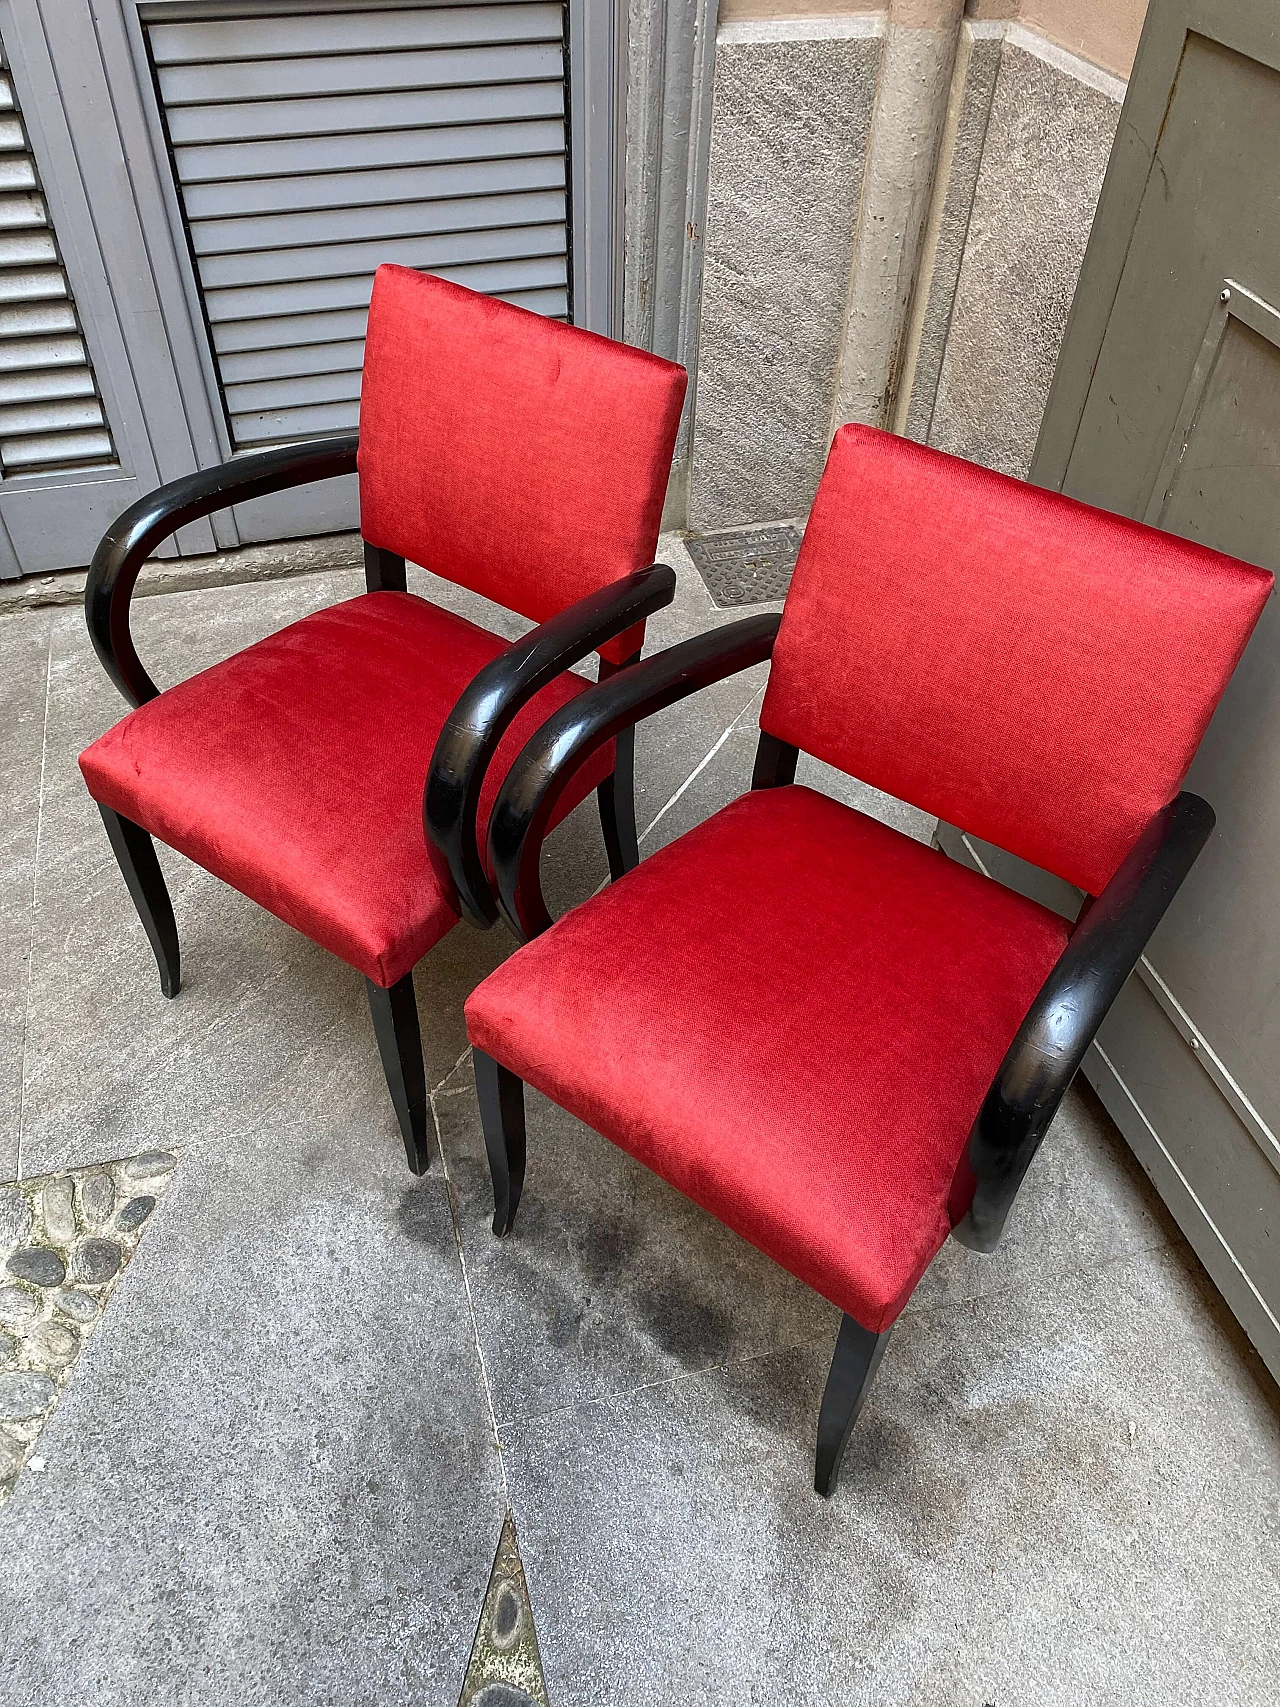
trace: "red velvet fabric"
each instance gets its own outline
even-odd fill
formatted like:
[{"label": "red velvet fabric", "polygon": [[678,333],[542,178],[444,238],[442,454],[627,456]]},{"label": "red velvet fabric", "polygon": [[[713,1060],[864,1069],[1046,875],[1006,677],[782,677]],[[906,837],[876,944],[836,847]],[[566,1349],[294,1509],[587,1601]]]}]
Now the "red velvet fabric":
[{"label": "red velvet fabric", "polygon": [[564,918],[487,977],[465,1004],[471,1041],[637,1158],[874,1332],[893,1322],[951,1227],[947,1195],[979,1105],[1028,1006],[1065,945],[1069,927],[1057,916],[866,817],[801,786],[747,794]]},{"label": "red velvet fabric", "polygon": [[[489,632],[408,593],[370,593],[313,614],[161,694],[120,721],[81,755],[80,766],[92,797],[146,829],[385,987],[399,980],[458,920],[441,893],[429,862],[422,820],[423,791],[434,743],[461,690],[507,643]],[[479,813],[482,848],[495,793],[520,748],[550,713],[590,684],[565,673],[533,700],[508,729],[487,775]],[[584,797],[613,766],[608,747],[574,781],[558,817]]]},{"label": "red velvet fabric", "polygon": [[[653,560],[687,378],[683,368],[634,348],[576,329],[402,266],[382,265],[375,276],[366,340],[360,416],[359,479],[363,537],[538,622]],[[615,663],[640,649],[643,624],[600,648]]]},{"label": "red velvet fabric", "polygon": [[1155,812],[1174,797],[1273,584],[1268,571],[867,427],[844,427],[835,437],[787,599],[761,717],[762,729],[1097,894]]}]

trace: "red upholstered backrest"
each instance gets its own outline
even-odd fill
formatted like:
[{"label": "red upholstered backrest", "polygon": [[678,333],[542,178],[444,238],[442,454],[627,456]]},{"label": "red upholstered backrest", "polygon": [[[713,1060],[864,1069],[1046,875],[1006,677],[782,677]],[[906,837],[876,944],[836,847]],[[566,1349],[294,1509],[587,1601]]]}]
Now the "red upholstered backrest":
[{"label": "red upholstered backrest", "polygon": [[1107,882],[1152,815],[1174,797],[1273,584],[1267,571],[868,427],[844,427],[835,436],[785,607],[760,722],[767,732],[1095,893]]},{"label": "red upholstered backrest", "polygon": [[[362,533],[366,539],[538,621],[653,560],[687,376],[678,365],[401,266],[382,265],[375,276],[366,341],[360,415],[359,477]],[[617,662],[641,645],[643,625],[600,649]]]}]

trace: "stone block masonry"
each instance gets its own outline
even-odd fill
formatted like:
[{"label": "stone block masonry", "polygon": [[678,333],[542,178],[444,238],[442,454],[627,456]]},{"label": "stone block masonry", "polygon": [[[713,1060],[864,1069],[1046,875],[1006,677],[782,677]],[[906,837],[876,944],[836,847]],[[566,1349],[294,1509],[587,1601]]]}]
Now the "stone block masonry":
[{"label": "stone block masonry", "polygon": [[940,366],[936,395],[929,409],[926,362],[918,365],[919,386],[910,399],[910,426],[939,448],[1023,478],[1031,461],[1123,100],[1124,84],[1015,26],[1000,37],[998,72],[990,82],[990,44],[979,41],[970,63],[973,93],[966,122],[972,132],[983,100],[990,100],[980,164],[968,213],[966,237],[953,300],[947,303],[945,255],[940,254],[937,301],[931,301],[930,355]]},{"label": "stone block masonry", "polygon": [[697,532],[807,512],[825,460],[866,152],[883,44],[881,19],[854,18],[724,26],[718,38],[689,521]]},{"label": "stone block masonry", "polygon": [[[695,535],[805,515],[811,502],[834,425],[844,418],[866,419],[1017,476],[1028,471],[1125,90],[1124,82],[1014,20],[966,17],[949,85],[938,83],[933,143],[921,131],[918,147],[880,148],[880,175],[866,163],[884,113],[887,33],[894,27],[914,49],[929,32],[906,27],[907,9],[872,14],[764,19],[734,14],[717,35],[702,306],[687,522]],[[885,262],[896,255],[907,269],[890,280]],[[912,174],[896,170],[898,158],[915,162]],[[906,238],[922,223],[918,248]]]}]

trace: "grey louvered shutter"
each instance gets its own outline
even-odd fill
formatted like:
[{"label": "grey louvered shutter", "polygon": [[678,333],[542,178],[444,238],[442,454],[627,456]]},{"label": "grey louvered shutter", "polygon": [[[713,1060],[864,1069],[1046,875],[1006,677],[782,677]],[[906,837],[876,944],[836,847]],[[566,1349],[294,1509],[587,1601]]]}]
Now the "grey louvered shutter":
[{"label": "grey louvered shutter", "polygon": [[37,175],[26,130],[6,65],[0,72],[0,468],[5,476],[101,465],[116,459],[90,360]]},{"label": "grey louvered shutter", "polygon": [[421,268],[556,317],[569,314],[563,7],[545,0],[507,0],[497,4],[287,12],[148,25],[147,32],[193,259],[233,442],[238,447],[338,430],[356,423],[365,321],[373,271],[384,260]]}]

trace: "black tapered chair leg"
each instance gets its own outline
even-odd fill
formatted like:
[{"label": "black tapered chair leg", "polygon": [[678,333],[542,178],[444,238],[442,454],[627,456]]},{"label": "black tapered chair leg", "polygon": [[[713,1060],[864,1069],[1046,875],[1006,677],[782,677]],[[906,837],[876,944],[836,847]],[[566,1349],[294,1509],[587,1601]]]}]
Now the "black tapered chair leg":
[{"label": "black tapered chair leg", "polygon": [[429,1105],[417,1007],[412,972],[387,988],[365,979],[374,1029],[387,1082],[404,1141],[409,1168],[416,1176],[426,1172],[429,1164],[428,1133]]},{"label": "black tapered chair leg", "polygon": [[845,1447],[874,1378],[889,1338],[889,1330],[879,1334],[872,1333],[846,1314],[842,1320],[820,1410],[815,1468],[815,1491],[827,1498],[834,1492]]},{"label": "black tapered chair leg", "polygon": [[634,728],[627,728],[615,737],[615,769],[597,788],[598,805],[609,864],[611,880],[615,881],[639,863],[634,793]]},{"label": "black tapered chair leg", "polygon": [[156,958],[163,995],[169,998],[176,996],[181,986],[179,941],[172,907],[151,836],[144,829],[105,806],[98,805],[111,846]]},{"label": "black tapered chair leg", "polygon": [[495,1205],[493,1232],[499,1238],[509,1233],[513,1225],[523,1186],[526,1163],[526,1137],[523,1080],[478,1049],[472,1048],[473,1065],[482,1126],[493,1186]]}]

